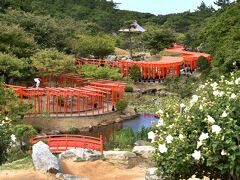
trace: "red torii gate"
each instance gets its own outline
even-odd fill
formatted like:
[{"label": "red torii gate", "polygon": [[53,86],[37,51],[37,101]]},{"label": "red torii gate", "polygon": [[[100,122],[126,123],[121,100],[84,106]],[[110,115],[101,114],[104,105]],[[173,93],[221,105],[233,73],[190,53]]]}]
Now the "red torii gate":
[{"label": "red torii gate", "polygon": [[101,65],[105,65],[110,67],[115,68],[115,67],[120,69],[122,76],[124,76],[128,77],[129,75],[129,68],[135,65],[136,65],[140,68],[142,76],[143,79],[147,80],[154,79],[152,80],[159,79],[170,76],[179,76],[180,74],[180,67],[183,63],[183,59],[180,57],[170,57],[168,56],[163,58],[165,59],[161,61],[145,62],[147,61],[129,61],[125,60],[117,61],[111,61],[95,59],[91,59],[81,58],[77,59],[77,63],[80,64],[93,64],[101,66]]},{"label": "red torii gate", "polygon": [[210,64],[212,60],[212,56],[210,54],[198,52],[185,51],[184,45],[180,45],[174,44],[175,45],[171,48],[166,49],[166,51],[171,52],[176,52],[180,54],[183,58],[184,62],[184,65],[187,66],[189,65],[190,66],[190,70],[192,70],[196,68],[197,68],[197,61],[200,56],[202,56],[206,58],[209,63]]},{"label": "red torii gate", "polygon": [[105,65],[114,68],[119,68],[121,72],[122,76],[124,76],[128,77],[129,75],[129,68],[133,66],[133,65],[137,65],[140,68],[141,72],[142,79],[147,80],[153,79],[153,80],[157,79],[161,79],[166,77],[170,77],[179,76],[180,74],[181,65],[188,66],[190,66],[190,70],[197,68],[197,61],[200,56],[204,56],[208,61],[210,64],[212,59],[212,58],[210,54],[195,52],[185,51],[183,45],[177,45],[175,44],[172,48],[166,49],[166,51],[179,53],[182,57],[163,56],[161,60],[162,61],[154,61],[150,62],[142,61],[129,61],[125,60],[117,61],[111,61],[98,59],[94,59],[80,58],[76,60],[76,64],[90,64],[99,65],[97,66]]},{"label": "red torii gate", "polygon": [[[86,116],[90,110],[92,113],[92,115],[107,112],[109,111],[109,103],[111,99],[113,107],[119,98],[123,98],[123,91],[126,85],[125,83],[110,81],[102,80],[89,82],[87,86],[77,87],[59,87],[31,88],[21,87],[23,86],[5,85],[9,88],[12,88],[15,93],[19,95],[20,101],[25,101],[33,105],[33,108],[29,111],[29,115],[34,114],[39,114],[45,112],[49,114],[56,114],[56,117],[62,116],[70,115],[71,116],[75,115],[80,116],[81,112],[85,112]],[[79,82],[73,81],[74,84]],[[72,83],[71,78],[68,78]],[[104,109],[106,105],[106,110]]]}]

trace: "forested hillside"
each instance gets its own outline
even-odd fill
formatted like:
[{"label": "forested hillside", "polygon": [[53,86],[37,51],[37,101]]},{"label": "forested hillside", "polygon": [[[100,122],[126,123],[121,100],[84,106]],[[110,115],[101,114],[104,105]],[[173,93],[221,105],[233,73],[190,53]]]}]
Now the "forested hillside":
[{"label": "forested hillside", "polygon": [[238,2],[225,6],[216,12],[209,18],[201,24],[201,27],[193,27],[189,32],[185,41],[188,46],[199,50],[211,53],[214,57],[214,65],[220,68],[221,71],[226,72],[230,72],[236,68],[240,68],[240,2]]},{"label": "forested hillside", "polygon": [[92,22],[99,26],[103,30],[107,32],[113,32],[118,30],[124,22],[125,20],[138,19],[140,23],[146,22],[152,17],[154,17],[154,15],[147,13],[131,12],[127,11],[123,11],[116,9],[117,5],[111,1],[101,0],[48,0],[50,1],[42,0],[21,0],[23,1],[15,0],[3,0],[2,9],[6,9],[10,7],[27,12],[34,13],[40,15],[50,15],[57,18],[63,18],[70,17],[77,21],[88,20],[86,21]]}]

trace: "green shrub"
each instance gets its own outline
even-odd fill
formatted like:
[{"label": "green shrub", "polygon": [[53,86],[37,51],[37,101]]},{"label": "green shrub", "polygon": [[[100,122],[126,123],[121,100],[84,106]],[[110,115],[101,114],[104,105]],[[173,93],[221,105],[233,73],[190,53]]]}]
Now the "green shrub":
[{"label": "green shrub", "polygon": [[72,126],[70,127],[66,130],[60,130],[60,134],[81,134],[81,130],[80,132],[79,128]]},{"label": "green shrub", "polygon": [[40,134],[43,128],[41,126],[37,125],[33,125],[33,127],[39,135],[39,132]]},{"label": "green shrub", "polygon": [[42,49],[44,50],[40,50],[31,57],[32,62],[33,66],[34,67],[38,70],[41,75],[54,77],[55,78],[61,74],[64,73],[74,73],[76,70],[75,60],[74,57],[70,56],[67,55],[54,49]]},{"label": "green shrub", "polygon": [[181,77],[171,78],[167,78],[165,84],[168,88],[168,91],[175,93],[177,93],[182,99],[188,97],[190,97],[193,93],[197,87],[199,83],[197,78],[193,77],[187,78],[188,77]]},{"label": "green shrub", "polygon": [[205,71],[209,69],[209,64],[207,60],[204,56],[200,56],[197,61],[197,65],[200,69],[200,71]]},{"label": "green shrub", "polygon": [[141,140],[148,141],[148,132],[152,131],[151,130],[151,128],[148,128],[142,127],[141,130],[137,131],[135,134],[135,139],[137,140]]},{"label": "green shrub", "polygon": [[5,85],[0,81],[0,164],[6,160],[6,152],[10,145],[11,141],[12,127],[12,123],[18,116],[19,112],[24,113],[25,111],[24,103],[20,103],[18,97],[16,97],[11,89],[5,88]]},{"label": "green shrub", "polygon": [[160,51],[159,55],[162,57],[163,56],[172,56],[177,57],[182,56],[177,52],[172,52],[164,51]]},{"label": "green shrub", "polygon": [[17,124],[19,125],[14,126],[12,132],[13,130],[14,135],[16,136],[17,140],[20,144],[20,148],[23,150],[27,150],[29,145],[29,140],[32,136],[33,137],[37,135],[37,131],[34,129],[32,125],[21,124]]},{"label": "green shrub", "polygon": [[6,157],[7,158],[7,162],[12,162],[18,160],[23,159],[30,156],[30,153],[28,152],[23,151],[18,147],[10,147],[12,148],[8,149]]},{"label": "green shrub", "polygon": [[132,66],[129,70],[129,76],[132,80],[136,81],[140,79],[141,79],[141,72],[140,68],[136,65]]},{"label": "green shrub", "polygon": [[222,179],[240,179],[240,170],[239,166],[240,160],[240,150],[239,146],[240,140],[240,110],[240,78],[232,74],[231,78],[227,79],[222,76],[219,82],[208,81],[208,82],[200,86],[196,91],[196,95],[193,95],[191,100],[181,104],[182,112],[177,111],[170,106],[166,108],[161,116],[164,125],[159,127],[154,127],[155,138],[150,138],[155,140],[154,145],[156,149],[154,156],[155,161],[157,162],[158,166],[169,179],[187,179],[193,175],[199,176],[200,178],[205,175],[213,179],[219,178]]},{"label": "green shrub", "polygon": [[121,130],[116,133],[114,140],[115,147],[122,149],[128,149],[132,148],[134,141],[135,137],[134,139],[134,133],[132,129],[130,128],[125,128]]},{"label": "green shrub", "polygon": [[124,90],[126,91],[124,92],[133,92],[133,87],[128,85],[129,86],[126,86]]},{"label": "green shrub", "polygon": [[115,42],[115,40],[113,36],[107,35],[97,35],[93,36],[89,35],[83,35],[79,36],[75,44],[76,44],[76,49],[83,54],[89,55],[93,55],[97,58],[102,58],[114,52]]},{"label": "green shrub", "polygon": [[23,28],[19,27],[19,25],[9,25],[9,23],[6,23],[0,22],[0,52],[4,52],[8,54],[13,54],[17,56],[19,58],[26,58],[32,56],[35,52],[37,48],[37,46],[35,42],[32,34],[29,34],[25,32]]},{"label": "green shrub", "polygon": [[118,80],[122,80],[122,75],[120,74],[118,69],[113,69],[109,67],[103,66],[105,67],[100,67],[96,65],[81,65],[83,66],[78,66],[78,70],[77,68],[78,74],[79,74],[84,77],[87,77],[97,79],[107,79]]},{"label": "green shrub", "polygon": [[76,127],[70,127],[66,132],[66,134],[80,134],[81,133],[79,129]]},{"label": "green shrub", "polygon": [[115,103],[115,104],[117,111],[123,112],[126,108],[127,108],[128,104],[126,100],[121,99],[119,100]]}]

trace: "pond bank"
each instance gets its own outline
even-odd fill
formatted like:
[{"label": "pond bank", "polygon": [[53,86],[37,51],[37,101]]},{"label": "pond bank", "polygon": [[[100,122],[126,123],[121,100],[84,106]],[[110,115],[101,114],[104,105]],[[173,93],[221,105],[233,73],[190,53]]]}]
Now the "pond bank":
[{"label": "pond bank", "polygon": [[138,115],[135,111],[133,107],[128,107],[123,113],[117,112],[112,112],[110,113],[97,116],[77,117],[58,118],[46,117],[33,117],[25,118],[22,123],[28,124],[32,124],[30,125],[41,127],[43,131],[62,131],[67,130],[72,127],[78,128],[80,131],[87,132],[91,131],[94,127],[105,126],[112,124],[117,123],[136,118]]}]

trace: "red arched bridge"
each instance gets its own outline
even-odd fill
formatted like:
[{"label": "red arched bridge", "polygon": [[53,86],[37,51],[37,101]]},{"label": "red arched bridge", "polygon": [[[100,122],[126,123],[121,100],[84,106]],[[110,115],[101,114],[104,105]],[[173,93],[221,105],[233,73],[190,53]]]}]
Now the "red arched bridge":
[{"label": "red arched bridge", "polygon": [[63,152],[70,149],[83,148],[95,150],[96,150],[100,151],[103,155],[103,137],[101,134],[99,138],[88,136],[79,135],[67,134],[61,134],[59,135],[40,136],[38,137],[32,138],[30,141],[31,144],[37,143],[38,141],[42,141],[46,143],[49,147],[51,152],[56,153]]}]

